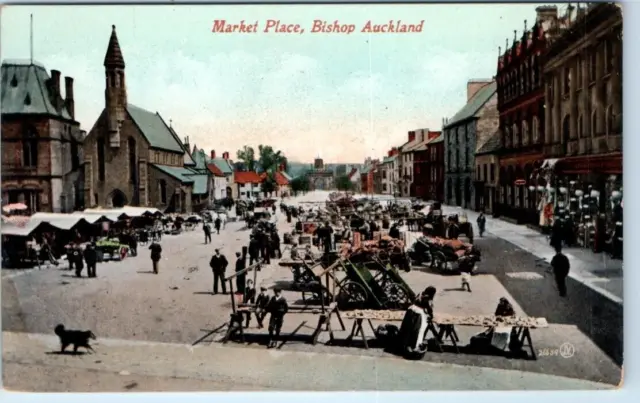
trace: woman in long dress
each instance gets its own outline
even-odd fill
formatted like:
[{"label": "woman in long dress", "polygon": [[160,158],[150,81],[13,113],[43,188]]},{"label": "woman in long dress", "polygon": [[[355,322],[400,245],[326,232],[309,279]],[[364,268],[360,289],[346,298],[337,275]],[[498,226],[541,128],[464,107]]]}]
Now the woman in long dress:
[{"label": "woman in long dress", "polygon": [[427,350],[425,335],[429,322],[433,317],[433,302],[436,292],[435,287],[429,286],[416,299],[413,305],[408,308],[403,319],[398,335],[398,345],[399,353],[408,359],[421,359],[425,354]]}]

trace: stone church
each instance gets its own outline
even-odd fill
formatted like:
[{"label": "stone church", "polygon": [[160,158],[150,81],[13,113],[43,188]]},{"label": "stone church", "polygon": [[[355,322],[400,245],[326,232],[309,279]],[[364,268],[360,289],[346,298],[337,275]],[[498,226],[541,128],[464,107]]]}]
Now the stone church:
[{"label": "stone church", "polygon": [[84,141],[85,169],[85,203],[89,206],[112,207],[117,208],[125,205],[154,207],[166,212],[192,212],[192,193],[198,181],[194,178],[195,172],[188,168],[196,166],[176,133],[159,114],[128,103],[124,58],[117,38],[115,26],[112,26],[112,31],[104,61],[106,81],[105,96],[105,107]]}]

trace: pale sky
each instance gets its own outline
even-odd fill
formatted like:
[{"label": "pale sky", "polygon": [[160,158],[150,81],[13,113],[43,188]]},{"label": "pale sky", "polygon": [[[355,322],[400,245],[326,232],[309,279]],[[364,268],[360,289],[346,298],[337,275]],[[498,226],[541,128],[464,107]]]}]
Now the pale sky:
[{"label": "pale sky", "polygon": [[[34,18],[34,58],[49,70],[56,69],[74,78],[76,116],[84,130],[90,130],[104,106],[104,57],[111,32],[111,24],[115,24],[126,65],[126,78],[129,102],[146,109],[160,112],[166,120],[171,120],[180,137],[189,136],[191,143],[207,150],[228,151],[235,159],[236,151],[244,145],[270,144],[294,161],[309,162],[318,154],[328,162],[362,162],[367,156],[382,157],[390,147],[404,143],[409,130],[425,128],[440,130],[442,118],[452,116],[466,103],[466,81],[475,78],[490,78],[495,75],[499,45],[504,49],[506,39],[512,42],[514,29],[521,36],[526,18],[529,29],[535,21],[536,4],[458,5],[233,6],[57,6],[47,7],[7,6],[2,9],[1,45],[2,59],[29,59],[29,14]],[[232,24],[245,20],[263,27],[269,18],[300,25],[308,32],[301,34],[213,34],[211,30],[214,19],[225,19]],[[425,19],[423,32],[406,34],[364,34],[357,31],[370,19],[377,23],[399,20],[414,25]],[[356,32],[349,35],[309,33],[315,19],[356,25]]]}]

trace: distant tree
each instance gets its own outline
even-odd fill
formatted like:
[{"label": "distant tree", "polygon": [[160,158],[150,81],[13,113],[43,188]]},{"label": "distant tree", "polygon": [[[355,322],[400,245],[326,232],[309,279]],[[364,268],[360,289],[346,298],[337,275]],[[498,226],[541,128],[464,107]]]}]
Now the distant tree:
[{"label": "distant tree", "polygon": [[237,150],[237,159],[241,161],[245,169],[249,171],[255,171],[256,165],[255,151],[254,151],[253,147],[248,146],[244,146],[242,150]]},{"label": "distant tree", "polygon": [[307,192],[309,189],[309,182],[306,176],[298,176],[291,181],[290,184],[291,189],[295,196],[299,192]]},{"label": "distant tree", "polygon": [[263,193],[264,193],[265,197],[269,195],[270,195],[277,190],[278,186],[273,176],[274,175],[270,173],[269,172],[263,181],[262,180],[261,187]]},{"label": "distant tree", "polygon": [[345,191],[349,191],[354,189],[354,184],[351,180],[347,175],[342,175],[337,177],[335,183],[338,190]]}]

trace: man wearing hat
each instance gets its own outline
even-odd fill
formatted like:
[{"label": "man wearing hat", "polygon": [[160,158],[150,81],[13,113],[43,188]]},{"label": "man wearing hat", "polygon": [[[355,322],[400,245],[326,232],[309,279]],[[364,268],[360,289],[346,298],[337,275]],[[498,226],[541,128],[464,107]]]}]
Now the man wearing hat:
[{"label": "man wearing hat", "polygon": [[210,263],[210,267],[212,268],[213,276],[213,294],[218,294],[218,283],[221,282],[222,291],[225,295],[226,293],[225,271],[228,265],[228,262],[225,256],[220,254],[219,249],[215,249],[215,255],[211,258]]},{"label": "man wearing hat", "polygon": [[[236,282],[237,292],[244,295],[246,286],[246,272],[243,273],[236,276]],[[236,262],[235,269],[236,273],[240,272],[246,268],[246,264],[244,256],[240,252],[236,252]]]},{"label": "man wearing hat", "polygon": [[269,336],[269,342],[268,347],[272,348],[276,346],[276,340],[273,340],[279,338],[281,329],[283,324],[283,319],[288,310],[288,305],[286,300],[282,294],[282,290],[279,288],[274,288],[274,295],[270,300],[265,310],[270,314],[269,328],[268,326]]}]

